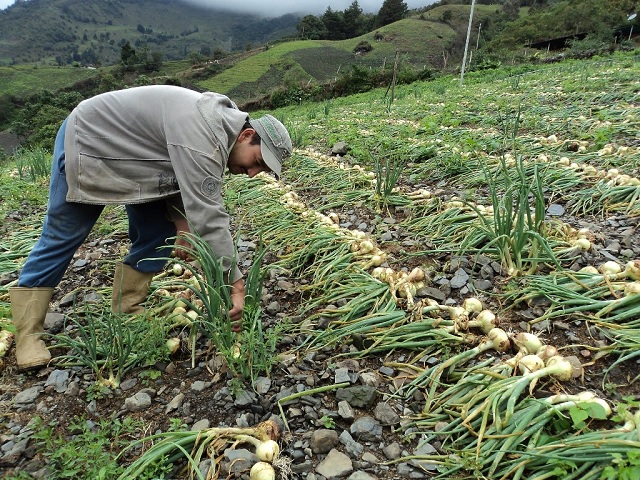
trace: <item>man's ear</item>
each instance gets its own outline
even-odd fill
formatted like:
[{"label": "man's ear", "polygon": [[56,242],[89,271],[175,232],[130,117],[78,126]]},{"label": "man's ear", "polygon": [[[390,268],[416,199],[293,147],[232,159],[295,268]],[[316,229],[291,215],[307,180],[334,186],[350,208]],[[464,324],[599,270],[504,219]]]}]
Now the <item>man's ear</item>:
[{"label": "man's ear", "polygon": [[243,141],[247,139],[247,138],[252,139],[254,135],[257,132],[252,128],[247,128],[243,130],[242,130],[239,135],[238,140]]}]

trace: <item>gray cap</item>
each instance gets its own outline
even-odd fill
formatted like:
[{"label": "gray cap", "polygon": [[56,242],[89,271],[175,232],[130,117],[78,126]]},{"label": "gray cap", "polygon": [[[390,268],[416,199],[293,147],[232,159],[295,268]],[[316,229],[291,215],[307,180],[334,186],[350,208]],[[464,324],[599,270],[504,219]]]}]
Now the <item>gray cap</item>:
[{"label": "gray cap", "polygon": [[250,119],[249,122],[252,128],[256,130],[261,139],[261,151],[263,159],[266,165],[279,177],[281,173],[281,166],[284,160],[290,156],[292,151],[292,141],[286,128],[281,122],[271,115],[267,114],[257,119]]}]

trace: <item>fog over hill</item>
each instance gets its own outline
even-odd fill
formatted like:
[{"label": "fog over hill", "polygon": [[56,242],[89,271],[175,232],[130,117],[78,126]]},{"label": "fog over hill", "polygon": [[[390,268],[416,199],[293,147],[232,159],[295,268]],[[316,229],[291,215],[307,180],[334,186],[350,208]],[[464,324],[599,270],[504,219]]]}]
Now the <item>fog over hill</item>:
[{"label": "fog over hill", "polygon": [[[345,10],[352,4],[353,0],[306,0],[302,2],[298,0],[280,0],[276,2],[269,2],[262,0],[245,0],[241,2],[234,0],[181,0],[197,5],[214,7],[220,9],[258,14],[267,17],[275,17],[289,13],[312,14],[316,15],[321,14],[329,7],[335,11]],[[384,0],[358,0],[359,7],[366,13],[377,13]],[[404,0],[410,10],[426,6],[435,2],[437,0]],[[15,0],[0,0],[0,11],[14,4]],[[18,1],[28,1],[30,0],[16,0]]]}]

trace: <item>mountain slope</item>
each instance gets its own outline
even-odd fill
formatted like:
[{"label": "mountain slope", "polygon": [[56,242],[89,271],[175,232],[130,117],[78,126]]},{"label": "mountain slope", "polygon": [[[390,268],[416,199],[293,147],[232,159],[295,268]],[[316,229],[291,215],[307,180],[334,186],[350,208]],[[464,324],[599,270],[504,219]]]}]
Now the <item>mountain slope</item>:
[{"label": "mountain slope", "polygon": [[120,60],[121,47],[127,40],[135,48],[161,52],[166,60],[185,58],[189,52],[211,54],[217,49],[224,51],[240,50],[249,45],[265,43],[295,32],[298,16],[288,15],[273,19],[201,8],[174,0],[30,0],[16,4],[0,12],[0,65],[36,62],[66,64],[74,60],[97,64],[112,64]]}]

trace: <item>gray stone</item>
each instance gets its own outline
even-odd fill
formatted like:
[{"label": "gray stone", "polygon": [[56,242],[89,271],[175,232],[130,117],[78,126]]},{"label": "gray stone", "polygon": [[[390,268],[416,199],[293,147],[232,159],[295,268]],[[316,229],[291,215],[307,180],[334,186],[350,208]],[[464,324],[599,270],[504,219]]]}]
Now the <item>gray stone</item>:
[{"label": "gray stone", "polygon": [[381,243],[382,242],[388,242],[393,240],[393,234],[389,231],[385,232],[380,236]]},{"label": "gray stone", "polygon": [[257,399],[256,395],[252,392],[247,390],[243,390],[237,394],[234,404],[239,407],[245,407],[256,403]]},{"label": "gray stone", "polygon": [[394,460],[401,457],[401,449],[400,445],[396,442],[394,442],[382,448],[382,451],[386,458],[390,460]]},{"label": "gray stone", "polygon": [[43,390],[43,386],[34,386],[18,393],[14,398],[14,403],[19,406],[33,404],[38,396]]},{"label": "gray stone", "polygon": [[[432,455],[437,454],[437,450],[430,443],[424,442],[415,449],[413,453],[417,456],[420,455]],[[413,459],[409,462],[415,466],[423,469],[427,471],[436,471],[438,467],[437,465],[426,460]]]},{"label": "gray stone", "polygon": [[353,420],[355,417],[355,413],[353,409],[349,404],[349,403],[345,401],[342,401],[338,402],[338,415],[342,418],[346,420]]},{"label": "gray stone", "polygon": [[281,311],[281,307],[280,303],[276,301],[272,301],[267,305],[265,309],[270,315],[274,315],[280,312]]},{"label": "gray stone", "polygon": [[467,272],[464,269],[460,268],[455,271],[455,272],[450,282],[450,286],[455,289],[464,287],[466,285],[470,278]]},{"label": "gray stone", "polygon": [[357,471],[353,473],[348,477],[348,480],[378,480],[378,477],[373,476],[365,472],[361,471]]},{"label": "gray stone", "polygon": [[352,407],[363,408],[371,406],[377,397],[377,393],[376,389],[365,385],[360,386],[354,386],[336,390],[336,399],[339,401],[343,400],[348,402]]},{"label": "gray stone", "polygon": [[384,402],[379,402],[376,406],[374,410],[374,417],[383,425],[397,425],[400,421],[400,417],[388,403]]},{"label": "gray stone", "polygon": [[443,302],[446,298],[446,294],[440,290],[436,288],[432,287],[423,287],[416,290],[416,296],[426,298],[431,298],[439,302]]},{"label": "gray stone", "polygon": [[229,472],[233,474],[240,474],[241,472],[248,471],[253,465],[259,461],[258,457],[252,452],[243,448],[230,448],[225,450],[224,454],[225,458],[229,463]]},{"label": "gray stone", "polygon": [[127,391],[133,388],[137,385],[138,381],[138,379],[134,377],[132,377],[121,382],[120,387],[123,391]]},{"label": "gray stone", "polygon": [[383,429],[379,422],[372,417],[368,416],[364,416],[357,419],[350,427],[350,433],[359,440],[366,441],[375,442],[381,439]]},{"label": "gray stone", "polygon": [[70,382],[67,388],[64,393],[65,395],[73,397],[78,396],[80,393],[80,385],[79,381],[74,381]]},{"label": "gray stone", "polygon": [[340,477],[350,474],[353,470],[353,464],[349,457],[340,451],[333,449],[328,454],[323,461],[319,463],[315,471],[327,478]]},{"label": "gray stone", "polygon": [[126,409],[131,412],[135,412],[142,411],[150,407],[152,402],[151,396],[145,392],[139,392],[131,397],[125,399],[124,405]]},{"label": "gray stone", "polygon": [[474,279],[473,281],[473,285],[476,290],[488,291],[492,289],[493,287],[493,282],[489,280],[478,279]]},{"label": "gray stone", "polygon": [[313,452],[317,454],[323,454],[328,452],[338,444],[339,440],[337,432],[335,430],[325,429],[318,429],[313,432],[310,439],[310,447]]},{"label": "gray stone", "polygon": [[192,431],[199,431],[207,429],[210,427],[210,421],[207,419],[202,419],[195,423],[194,423],[190,429]]},{"label": "gray stone", "polygon": [[182,406],[185,398],[185,396],[183,393],[179,393],[166,405],[165,410],[165,414],[167,414],[171,412],[176,410]]},{"label": "gray stone", "polygon": [[45,383],[45,387],[49,386],[53,386],[54,390],[58,393],[62,393],[66,391],[68,384],[70,375],[69,371],[56,369],[50,374]]},{"label": "gray stone", "polygon": [[370,386],[376,388],[381,384],[381,379],[379,375],[375,372],[363,372],[359,374],[360,382],[364,385]]},{"label": "gray stone", "polygon": [[375,464],[375,465],[379,464],[379,460],[373,453],[369,452],[365,452],[361,457],[362,461],[371,464]]},{"label": "gray stone", "polygon": [[565,210],[565,209],[562,205],[556,204],[551,204],[547,209],[547,214],[551,216],[560,216],[564,214]]},{"label": "gray stone", "polygon": [[331,155],[336,155],[343,156],[347,154],[349,150],[349,147],[347,143],[343,141],[340,141],[335,143],[331,149]]},{"label": "gray stone", "polygon": [[213,384],[210,382],[198,381],[194,381],[191,386],[191,390],[197,392],[201,392],[210,387]]},{"label": "gray stone", "polygon": [[46,314],[44,325],[44,329],[48,332],[54,334],[61,332],[63,330],[65,322],[65,315],[60,313],[50,312]]},{"label": "gray stone", "polygon": [[345,430],[340,434],[339,440],[344,446],[347,452],[354,458],[359,458],[362,454],[364,450],[364,446],[354,440],[350,433]]},{"label": "gray stone", "polygon": [[254,383],[254,387],[257,393],[262,395],[266,394],[269,390],[271,386],[272,382],[270,378],[264,377],[257,377]]}]

